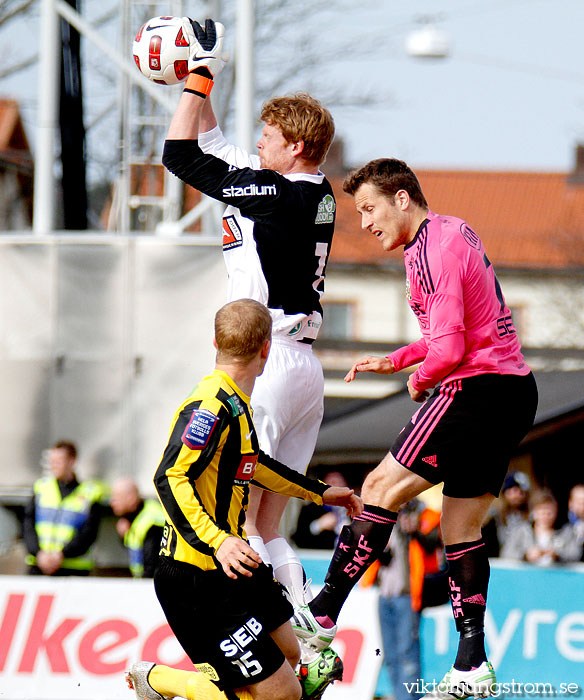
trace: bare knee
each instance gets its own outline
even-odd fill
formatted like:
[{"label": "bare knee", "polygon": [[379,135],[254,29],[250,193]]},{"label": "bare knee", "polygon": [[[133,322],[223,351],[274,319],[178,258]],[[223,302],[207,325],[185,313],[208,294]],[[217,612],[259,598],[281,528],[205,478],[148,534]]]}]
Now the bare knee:
[{"label": "bare knee", "polygon": [[266,543],[274,539],[281,537],[278,526],[270,522],[266,522],[266,519],[262,517],[262,513],[260,512],[253,521],[246,519],[245,528],[247,535],[255,535],[261,537],[264,543]]},{"label": "bare knee", "polygon": [[448,545],[479,540],[482,535],[481,531],[482,525],[494,498],[490,493],[479,497],[464,499],[457,499],[446,496],[443,497],[443,508],[441,520],[441,532],[444,543]]},{"label": "bare knee", "polygon": [[250,486],[248,507],[246,514],[245,530],[248,535],[253,535],[257,536],[260,534],[257,528],[257,515],[260,507],[262,491],[258,488],[254,486]]},{"label": "bare knee", "polygon": [[286,659],[292,668],[292,669],[296,669],[297,666],[300,661],[301,655],[299,646],[295,649],[293,648],[287,649],[284,651]]},{"label": "bare knee", "polygon": [[366,476],[362,486],[361,494],[364,502],[369,504],[383,506],[387,493],[391,486],[386,469],[384,467],[384,463],[382,462]]},{"label": "bare knee", "polygon": [[397,462],[389,453],[376,468],[368,474],[363,484],[361,495],[365,503],[382,507],[394,511],[420,493],[428,488],[431,484],[417,475],[411,472]]},{"label": "bare knee", "polygon": [[301,655],[300,645],[289,623],[286,623],[273,633],[275,635],[274,640],[282,652],[291,669],[294,670],[300,661]]},{"label": "bare knee", "polygon": [[300,700],[302,696],[302,689],[299,681],[295,678],[295,682],[291,682],[281,689],[281,694],[274,696],[273,693],[265,696],[266,700],[288,700]]},{"label": "bare knee", "polygon": [[279,532],[279,527],[268,526],[262,523],[260,523],[257,529],[265,544],[266,543],[283,536]]},{"label": "bare knee", "polygon": [[246,534],[248,535],[261,537],[265,544],[266,543],[281,536],[279,533],[279,522],[274,522],[273,518],[268,517],[270,514],[265,512],[265,509],[261,509],[252,514],[248,513],[246,516],[245,527]]},{"label": "bare knee", "polygon": [[479,540],[482,536],[481,526],[478,522],[452,521],[443,515],[441,518],[441,533],[443,541],[445,545],[453,545],[465,542],[473,542]]},{"label": "bare knee", "polygon": [[247,533],[261,536],[264,542],[268,542],[281,536],[279,531],[280,523],[284,511],[289,498],[283,495],[269,492],[253,487],[253,498],[250,497],[250,502],[246,517],[246,523],[245,528]]}]

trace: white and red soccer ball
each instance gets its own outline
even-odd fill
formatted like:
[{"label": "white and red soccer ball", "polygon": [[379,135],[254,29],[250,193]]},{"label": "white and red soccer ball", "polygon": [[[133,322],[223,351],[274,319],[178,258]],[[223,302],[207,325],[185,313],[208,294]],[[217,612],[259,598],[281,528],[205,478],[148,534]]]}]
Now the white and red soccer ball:
[{"label": "white and red soccer ball", "polygon": [[138,68],[145,77],[157,83],[168,85],[176,84],[184,80],[188,74],[189,43],[185,37],[182,28],[182,18],[163,16],[152,18],[141,27],[136,36],[133,43],[133,56]]}]

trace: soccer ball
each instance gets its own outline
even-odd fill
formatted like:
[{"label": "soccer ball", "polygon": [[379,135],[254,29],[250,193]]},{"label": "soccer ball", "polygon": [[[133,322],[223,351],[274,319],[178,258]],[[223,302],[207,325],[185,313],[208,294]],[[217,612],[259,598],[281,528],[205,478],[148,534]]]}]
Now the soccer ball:
[{"label": "soccer ball", "polygon": [[181,18],[175,17],[163,16],[150,19],[139,30],[133,43],[133,56],[138,68],[145,77],[159,84],[170,85],[176,84],[184,80],[188,74],[187,64],[190,51],[188,41],[183,34]]}]

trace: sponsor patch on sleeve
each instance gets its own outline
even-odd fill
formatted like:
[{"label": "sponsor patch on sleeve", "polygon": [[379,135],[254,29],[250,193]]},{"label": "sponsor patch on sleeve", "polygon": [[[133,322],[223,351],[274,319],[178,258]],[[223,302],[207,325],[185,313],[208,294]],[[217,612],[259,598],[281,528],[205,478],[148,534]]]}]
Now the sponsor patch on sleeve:
[{"label": "sponsor patch on sleeve", "polygon": [[243,455],[235,475],[234,482],[235,484],[244,486],[247,485],[254,475],[258,459],[258,455]]},{"label": "sponsor patch on sleeve", "polygon": [[327,193],[318,205],[317,215],[315,220],[315,224],[329,224],[334,222],[336,208],[336,204],[333,196]]},{"label": "sponsor patch on sleeve", "polygon": [[219,417],[206,409],[195,409],[191,418],[182,436],[182,442],[192,450],[205,448],[208,443]]},{"label": "sponsor patch on sleeve", "polygon": [[235,247],[241,246],[243,243],[243,238],[241,230],[234,216],[230,215],[223,218],[223,249],[228,250]]},{"label": "sponsor patch on sleeve", "polygon": [[227,402],[230,406],[233,416],[243,415],[245,412],[244,408],[240,399],[236,394],[233,394],[228,397]]}]

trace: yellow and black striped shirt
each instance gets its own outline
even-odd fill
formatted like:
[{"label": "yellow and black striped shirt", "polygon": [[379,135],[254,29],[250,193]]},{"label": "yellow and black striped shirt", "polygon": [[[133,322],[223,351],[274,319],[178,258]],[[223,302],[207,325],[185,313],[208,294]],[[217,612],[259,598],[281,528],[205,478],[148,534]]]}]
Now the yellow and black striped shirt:
[{"label": "yellow and black striped shirt", "polygon": [[212,374],[204,378],[178,409],[174,417],[167,446],[154,478],[154,483],[167,518],[161,554],[206,570],[218,568],[214,553],[229,535],[245,538],[244,525],[250,483],[270,491],[309,500],[322,505],[322,495],[328,486],[294,471],[260,451],[248,398],[225,372],[214,370]]}]

